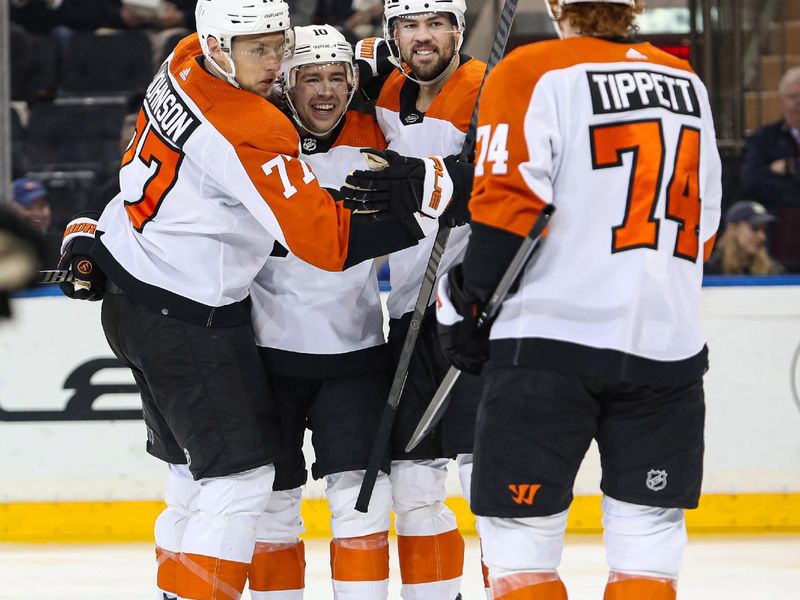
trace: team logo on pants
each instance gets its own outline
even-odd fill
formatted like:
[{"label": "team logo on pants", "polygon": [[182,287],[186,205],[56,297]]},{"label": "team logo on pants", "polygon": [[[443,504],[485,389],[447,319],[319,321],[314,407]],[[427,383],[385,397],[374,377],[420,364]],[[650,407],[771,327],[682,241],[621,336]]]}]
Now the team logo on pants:
[{"label": "team logo on pants", "polygon": [[653,491],[659,491],[664,489],[667,485],[667,472],[664,470],[651,470],[648,471],[646,484],[649,489]]}]

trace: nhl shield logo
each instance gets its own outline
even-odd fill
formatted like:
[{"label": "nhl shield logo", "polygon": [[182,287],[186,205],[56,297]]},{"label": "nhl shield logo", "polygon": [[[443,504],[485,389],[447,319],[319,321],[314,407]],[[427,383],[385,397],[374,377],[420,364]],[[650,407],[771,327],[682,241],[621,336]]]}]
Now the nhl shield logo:
[{"label": "nhl shield logo", "polygon": [[317,148],[317,139],[309,137],[308,138],[304,138],[302,146],[306,152],[314,152]]},{"label": "nhl shield logo", "polygon": [[664,489],[667,485],[667,472],[664,470],[653,470],[648,471],[647,475],[646,486],[653,491],[659,491]]},{"label": "nhl shield logo", "polygon": [[187,460],[187,466],[191,466],[191,458],[190,454],[188,450],[184,448],[183,450]]}]

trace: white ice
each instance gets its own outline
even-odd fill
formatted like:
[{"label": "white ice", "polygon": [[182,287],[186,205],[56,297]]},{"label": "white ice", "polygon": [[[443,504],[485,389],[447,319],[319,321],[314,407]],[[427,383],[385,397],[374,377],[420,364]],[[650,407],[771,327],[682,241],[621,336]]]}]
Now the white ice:
[{"label": "white ice", "polygon": [[[146,544],[94,545],[42,545],[0,544],[0,600],[153,600],[154,561],[152,548]],[[800,536],[762,536],[693,536],[685,557],[685,566],[679,586],[678,600],[800,600]],[[601,600],[607,573],[600,536],[569,536],[560,571],[572,600]],[[307,575],[306,600],[322,600],[332,598],[329,579],[328,544],[325,540],[307,540]],[[483,600],[479,545],[476,538],[469,538],[462,592],[464,600]],[[393,543],[391,569],[390,598],[399,599],[399,572]]]}]

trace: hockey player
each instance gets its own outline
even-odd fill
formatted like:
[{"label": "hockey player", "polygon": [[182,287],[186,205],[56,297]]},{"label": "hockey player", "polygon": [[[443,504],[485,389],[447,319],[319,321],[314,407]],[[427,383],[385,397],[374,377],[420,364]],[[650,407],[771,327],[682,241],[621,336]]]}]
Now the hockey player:
[{"label": "hockey player", "polygon": [[[464,261],[440,282],[442,344],[456,367],[477,360],[491,347],[491,366],[477,421],[472,498],[495,599],[567,599],[567,593],[557,574],[575,475],[593,437],[601,453],[604,539],[610,571],[605,600],[674,600],[686,539],[684,509],[697,507],[701,484],[704,416],[703,375],[707,367],[707,352],[699,323],[702,266],[711,249],[720,216],[721,170],[707,90],[688,64],[648,44],[631,41],[639,0],[550,0],[548,6],[564,39],[527,45],[506,57],[487,79],[481,102],[474,192],[471,200],[472,232]],[[542,207],[551,202],[558,207],[545,240],[491,327],[491,341],[474,336],[474,317],[499,280]]]},{"label": "hockey player", "polygon": [[289,120],[264,98],[269,97],[284,54],[285,33],[289,27],[288,5],[281,0],[198,0],[196,12],[198,34],[184,39],[157,73],[147,92],[134,135],[121,163],[121,193],[104,210],[94,239],[95,223],[78,220],[65,242],[62,264],[92,286],[67,291],[75,297],[97,300],[102,293],[101,271],[109,278],[102,308],[103,329],[114,352],[132,371],[142,397],[149,452],[171,465],[167,488],[167,507],[156,522],[160,588],[166,598],[238,598],[244,586],[254,549],[256,521],[267,505],[274,478],[273,460],[279,453],[281,432],[253,335],[248,290],[277,242],[303,260],[329,270],[338,270],[415,243],[421,233],[404,218],[419,207],[436,217],[446,203],[432,197],[418,206],[409,198],[392,199],[381,215],[353,215],[335,202],[298,154],[299,138]]},{"label": "hockey player", "polygon": [[[453,512],[444,504],[448,460],[457,456],[463,491],[468,497],[475,416],[480,390],[477,377],[464,377],[453,392],[455,398],[436,431],[410,454],[403,450],[448,367],[438,343],[433,308],[423,322],[397,412],[393,436],[391,478],[397,534],[403,598],[453,600],[458,594],[463,567],[464,546]],[[437,169],[428,168],[431,178],[440,176],[446,189],[452,180],[456,188],[470,190],[473,166],[455,161],[461,151],[487,65],[459,52],[465,32],[465,0],[385,0],[384,29],[390,60],[396,67],[381,86],[376,103],[377,118],[392,151],[408,157],[444,156]],[[429,219],[426,239],[414,248],[392,254],[389,259],[392,288],[387,302],[390,320],[390,341],[397,357],[407,331],[438,228],[438,222]],[[402,182],[410,167],[392,152],[385,154],[390,164],[385,170],[373,173],[358,172],[352,181],[364,187],[393,189]],[[462,256],[470,229],[462,223],[453,229],[440,268],[445,269]],[[376,76],[380,74],[379,61],[382,41],[361,42],[356,52]]]},{"label": "hockey player", "polygon": [[[253,599],[302,599],[305,566],[303,544],[297,536],[304,530],[299,508],[303,485],[307,478],[303,450],[304,431],[311,428],[315,459],[312,471],[314,478],[324,477],[332,518],[331,567],[335,598],[372,600],[388,597],[388,537],[391,494],[387,474],[380,473],[368,514],[353,510],[389,387],[391,358],[383,334],[383,317],[376,270],[369,260],[340,273],[325,272],[301,260],[278,243],[251,288],[256,339],[281,418],[287,456],[276,463],[276,477],[269,505],[258,523],[256,548],[250,573],[250,591]],[[349,172],[367,165],[360,148],[384,149],[386,144],[374,117],[348,109],[358,84],[352,49],[342,34],[329,25],[295,27],[293,53],[284,62],[281,70],[287,105],[296,123],[301,140],[301,158],[310,165],[322,186],[341,188]]]}]

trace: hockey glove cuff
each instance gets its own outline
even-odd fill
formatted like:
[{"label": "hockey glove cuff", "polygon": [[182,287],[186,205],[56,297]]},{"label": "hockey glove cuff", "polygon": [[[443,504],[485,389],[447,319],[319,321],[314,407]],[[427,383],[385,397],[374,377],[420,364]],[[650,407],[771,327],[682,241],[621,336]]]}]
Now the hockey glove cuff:
[{"label": "hockey glove cuff", "polygon": [[439,338],[442,349],[449,362],[459,370],[476,375],[480,373],[489,356],[489,335],[490,327],[477,328],[477,320],[484,302],[464,287],[462,264],[454,266],[439,282],[437,293],[437,318]]},{"label": "hockey glove cuff", "polygon": [[389,48],[385,40],[380,37],[370,37],[357,42],[355,48],[355,57],[359,72],[359,79],[361,84],[365,85],[372,79],[376,77],[381,77],[392,73],[395,67],[389,60],[390,55]]},{"label": "hockey glove cuff", "polygon": [[94,301],[101,300],[105,291],[106,277],[96,265],[90,256],[90,252],[95,242],[95,236],[97,229],[97,213],[83,213],[72,220],[65,229],[58,268],[67,271],[71,276],[70,280],[64,282],[59,285],[60,289],[67,296],[74,299]]}]

